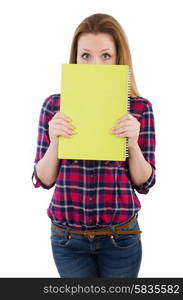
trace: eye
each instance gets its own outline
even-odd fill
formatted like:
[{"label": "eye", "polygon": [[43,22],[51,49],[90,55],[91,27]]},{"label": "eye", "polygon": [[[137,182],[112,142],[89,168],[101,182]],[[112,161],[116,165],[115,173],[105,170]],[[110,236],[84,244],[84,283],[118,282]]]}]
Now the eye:
[{"label": "eye", "polygon": [[81,57],[84,59],[88,59],[90,55],[91,54],[85,53],[83,53]]},{"label": "eye", "polygon": [[111,57],[111,55],[107,53],[104,53],[103,55],[104,59],[110,59]]}]

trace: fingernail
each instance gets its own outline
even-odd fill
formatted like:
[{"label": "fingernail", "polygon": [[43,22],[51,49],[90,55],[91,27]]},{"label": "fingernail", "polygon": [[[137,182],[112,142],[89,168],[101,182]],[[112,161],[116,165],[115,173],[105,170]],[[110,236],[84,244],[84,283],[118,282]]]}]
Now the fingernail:
[{"label": "fingernail", "polygon": [[66,115],[66,119],[69,121],[71,121],[71,118],[67,116]]}]

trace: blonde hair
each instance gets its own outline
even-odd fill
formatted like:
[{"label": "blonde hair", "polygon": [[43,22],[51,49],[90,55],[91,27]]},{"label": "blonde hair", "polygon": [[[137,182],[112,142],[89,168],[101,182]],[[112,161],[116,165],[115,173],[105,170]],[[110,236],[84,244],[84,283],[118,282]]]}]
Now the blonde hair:
[{"label": "blonde hair", "polygon": [[123,65],[121,64],[128,65],[130,69],[130,97],[136,98],[140,96],[136,84],[133,71],[132,62],[130,51],[127,38],[123,29],[116,19],[111,16],[107,14],[98,13],[91,15],[83,20],[78,26],[75,31],[74,34],[71,46],[70,56],[69,63],[73,64],[77,64],[77,48],[79,36],[83,33],[106,33],[110,34],[113,38],[115,42],[116,49],[117,55],[117,59],[116,64]]}]

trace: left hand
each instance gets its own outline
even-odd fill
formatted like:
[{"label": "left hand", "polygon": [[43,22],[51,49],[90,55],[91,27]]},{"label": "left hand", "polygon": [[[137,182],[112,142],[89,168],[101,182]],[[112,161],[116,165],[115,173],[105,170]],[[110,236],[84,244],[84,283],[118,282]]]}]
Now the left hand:
[{"label": "left hand", "polygon": [[119,119],[117,121],[117,125],[115,125],[112,129],[112,133],[119,137],[128,137],[128,147],[132,146],[136,144],[137,144],[138,139],[140,130],[140,123],[133,115],[128,113]]}]

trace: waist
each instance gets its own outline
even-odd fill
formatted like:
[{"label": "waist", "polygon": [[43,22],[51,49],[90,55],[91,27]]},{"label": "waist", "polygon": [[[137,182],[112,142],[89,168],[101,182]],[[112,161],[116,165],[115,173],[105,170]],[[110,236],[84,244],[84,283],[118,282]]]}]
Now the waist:
[{"label": "waist", "polygon": [[[52,228],[54,228],[58,231],[62,232],[62,234],[67,231],[68,234],[79,234],[92,238],[96,236],[103,235],[111,235],[115,232],[118,234],[137,234],[141,233],[141,230],[130,230],[130,226],[133,227],[133,222],[134,224],[137,220],[137,213],[136,215],[131,218],[131,219],[124,223],[120,224],[106,226],[105,228],[93,230],[78,230],[72,229],[68,227],[61,227],[57,225],[52,222]],[[55,234],[58,235],[58,233]]]}]

